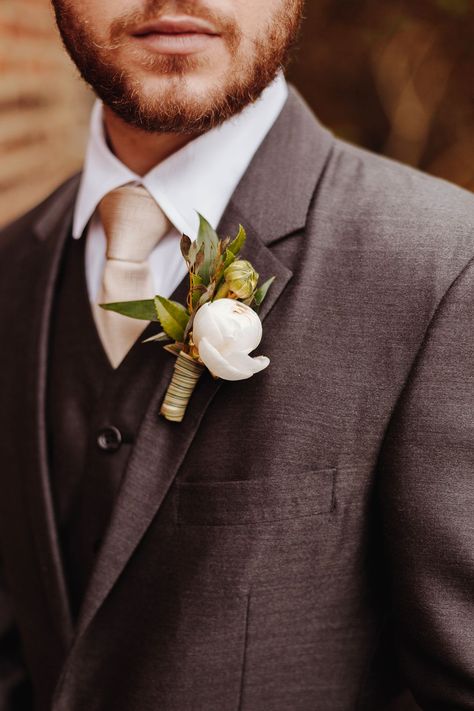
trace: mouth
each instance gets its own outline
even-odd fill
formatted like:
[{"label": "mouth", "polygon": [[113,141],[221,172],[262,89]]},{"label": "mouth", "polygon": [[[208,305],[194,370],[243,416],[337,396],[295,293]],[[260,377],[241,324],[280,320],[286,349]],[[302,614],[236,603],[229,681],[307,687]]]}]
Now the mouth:
[{"label": "mouth", "polygon": [[163,17],[163,18],[140,25],[131,32],[131,36],[143,46],[150,50],[164,54],[192,54],[208,48],[210,44],[220,37],[219,33],[207,22],[198,18],[182,17]]}]

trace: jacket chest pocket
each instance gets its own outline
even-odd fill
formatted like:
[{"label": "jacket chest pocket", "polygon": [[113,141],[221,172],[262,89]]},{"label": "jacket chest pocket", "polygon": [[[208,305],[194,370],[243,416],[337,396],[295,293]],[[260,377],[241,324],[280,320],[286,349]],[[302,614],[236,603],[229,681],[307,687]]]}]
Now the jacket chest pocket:
[{"label": "jacket chest pocket", "polygon": [[282,520],[293,519],[329,513],[336,508],[336,469],[323,469],[300,473],[291,472],[283,476],[234,481],[204,482],[177,482],[177,525],[187,525],[226,526],[256,524]]}]

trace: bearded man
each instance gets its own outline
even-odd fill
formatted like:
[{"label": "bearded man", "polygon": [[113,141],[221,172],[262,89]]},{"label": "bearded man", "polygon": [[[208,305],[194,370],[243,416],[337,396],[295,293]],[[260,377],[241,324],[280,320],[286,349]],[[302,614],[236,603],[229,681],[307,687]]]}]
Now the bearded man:
[{"label": "bearded man", "polygon": [[[474,199],[462,190],[343,143],[321,126],[282,74],[302,16],[302,0],[52,0],[66,50],[97,95],[84,169],[0,234],[0,392],[0,535],[1,553],[0,704],[2,711],[376,711],[403,707],[399,700],[410,692],[421,710],[474,709],[474,528],[473,524],[474,360]],[[223,237],[243,225],[249,234],[244,254],[263,278],[276,277],[259,314],[263,324],[262,350],[272,364],[253,378],[228,383],[203,373],[181,424],[170,422],[158,414],[175,361],[159,344],[141,342],[157,328],[99,308],[98,303],[134,293],[186,301],[188,271],[180,253],[180,234],[196,239],[199,211]]]}]

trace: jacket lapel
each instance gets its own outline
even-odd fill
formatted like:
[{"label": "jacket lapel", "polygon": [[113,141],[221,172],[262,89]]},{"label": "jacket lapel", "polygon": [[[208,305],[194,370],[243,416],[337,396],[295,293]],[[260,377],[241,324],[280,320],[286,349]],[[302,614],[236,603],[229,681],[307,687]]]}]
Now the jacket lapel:
[{"label": "jacket lapel", "polygon": [[[270,249],[271,243],[289,234],[304,229],[311,200],[333,144],[332,136],[318,125],[313,116],[293,90],[284,110],[257,153],[243,180],[236,191],[219,227],[220,235],[234,234],[240,222],[245,226],[249,235],[245,256],[252,262],[263,279],[275,275],[276,279],[262,307],[260,315],[263,321],[278,301],[292,275],[291,271],[277,259]],[[200,380],[181,424],[170,423],[159,415],[159,409],[172,374],[174,359],[163,349],[157,347],[157,356],[162,362],[162,377],[157,385],[141,427],[114,509],[109,527],[99,554],[80,613],[76,634],[76,641],[80,638],[114,585],[157,512],[185,457],[206,412],[223,381],[215,380],[206,372]]]},{"label": "jacket lapel", "polygon": [[[22,292],[17,287],[12,302],[17,312],[27,314],[24,330],[14,329],[20,336],[16,352],[16,362],[5,369],[15,386],[15,392],[11,399],[18,414],[14,421],[21,423],[20,434],[22,441],[19,451],[19,464],[24,482],[25,499],[31,525],[31,536],[36,560],[39,560],[40,573],[50,614],[58,636],[66,649],[72,638],[72,623],[58,540],[49,479],[45,414],[46,383],[49,329],[52,301],[63,246],[70,229],[73,203],[79,179],[75,176],[47,201],[47,206],[38,221],[33,227],[37,239],[31,239],[30,235],[21,234],[20,238],[29,241],[23,263],[22,276],[27,287]],[[17,380],[10,376],[15,371],[20,372],[24,384],[19,392]]]}]

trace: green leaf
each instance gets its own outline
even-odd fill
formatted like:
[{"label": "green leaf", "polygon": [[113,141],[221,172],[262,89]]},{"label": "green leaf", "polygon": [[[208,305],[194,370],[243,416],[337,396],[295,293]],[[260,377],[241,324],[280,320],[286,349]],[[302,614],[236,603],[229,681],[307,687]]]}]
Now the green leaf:
[{"label": "green leaf", "polygon": [[191,274],[191,283],[193,288],[198,286],[203,285],[203,280],[201,276],[197,274]]},{"label": "green leaf", "polygon": [[239,231],[237,237],[232,241],[228,247],[228,250],[237,256],[242,249],[246,241],[247,236],[245,230],[242,225],[239,225]]},{"label": "green leaf", "polygon": [[198,306],[200,307],[209,301],[211,297],[210,293],[207,289],[206,292],[203,293],[198,302]]},{"label": "green leaf", "polygon": [[231,239],[230,237],[226,237],[220,240],[220,249],[221,253],[225,252],[231,241]]},{"label": "green leaf", "polygon": [[202,251],[203,258],[196,271],[202,278],[204,283],[208,284],[211,278],[211,270],[217,256],[219,240],[217,233],[202,215],[198,213],[200,223],[198,236],[196,242],[198,253]]},{"label": "green leaf", "polygon": [[228,296],[229,290],[230,290],[228,284],[224,281],[226,280],[221,280],[220,284],[215,293],[213,300],[218,300],[222,298],[226,298]]},{"label": "green leaf", "polygon": [[192,301],[193,309],[197,303],[203,292],[206,288],[201,277],[197,274],[190,274],[191,279]]},{"label": "green leaf", "polygon": [[236,260],[245,243],[247,238],[245,229],[239,224],[239,231],[237,236],[227,247],[224,257],[223,269],[225,270],[231,264]]},{"label": "green leaf", "polygon": [[265,282],[262,286],[257,289],[254,295],[255,304],[260,307],[265,298],[269,289],[276,277],[272,277]]},{"label": "green leaf", "polygon": [[220,241],[216,232],[209,223],[204,216],[198,213],[199,219],[200,224],[199,225],[198,241],[201,244],[207,242],[213,245],[217,254],[218,242]]},{"label": "green leaf", "polygon": [[237,259],[237,255],[233,253],[230,249],[227,249],[225,253],[223,267],[223,272],[229,266]]},{"label": "green leaf", "polygon": [[138,301],[116,302],[104,304],[100,304],[101,308],[121,314],[136,319],[150,321],[158,321],[158,319],[154,300],[142,300]]},{"label": "green leaf", "polygon": [[142,343],[162,342],[169,341],[170,339],[168,335],[164,332],[161,332],[153,336],[142,341]]},{"label": "green leaf", "polygon": [[172,339],[179,342],[183,340],[185,329],[189,320],[189,315],[186,308],[182,304],[170,300],[160,296],[155,296],[155,305],[158,318],[166,334]]}]

